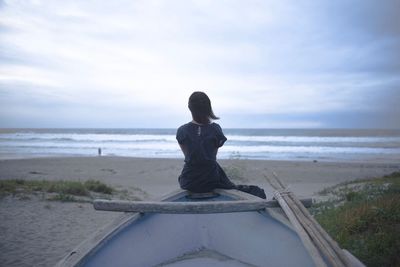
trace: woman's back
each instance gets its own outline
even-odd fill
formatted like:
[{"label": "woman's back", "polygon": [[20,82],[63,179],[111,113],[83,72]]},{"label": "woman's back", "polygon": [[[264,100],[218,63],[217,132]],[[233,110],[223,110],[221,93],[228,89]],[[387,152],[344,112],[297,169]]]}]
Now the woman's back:
[{"label": "woman's back", "polygon": [[211,123],[211,121],[219,118],[212,112],[211,102],[207,95],[203,92],[195,92],[190,96],[188,106],[192,114],[193,121],[185,124],[178,128],[176,138],[185,156],[185,163],[179,178],[179,183],[182,189],[184,189],[195,192],[208,192],[216,188],[231,189],[236,189],[256,195],[260,197],[265,198],[264,190],[255,186],[236,185],[230,181],[226,174],[216,160],[216,156],[219,148],[224,144],[227,139],[224,135],[220,126],[216,123]]},{"label": "woman's back", "polygon": [[177,132],[177,141],[186,148],[185,158],[185,162],[189,164],[201,164],[207,161],[216,161],[216,156],[218,148],[222,146],[227,139],[223,134],[221,127],[217,123],[203,124],[198,124],[191,122],[181,126]]}]

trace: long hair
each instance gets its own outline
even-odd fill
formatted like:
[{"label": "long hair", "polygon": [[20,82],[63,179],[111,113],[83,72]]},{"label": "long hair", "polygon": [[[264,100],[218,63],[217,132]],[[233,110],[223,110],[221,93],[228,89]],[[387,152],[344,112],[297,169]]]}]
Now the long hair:
[{"label": "long hair", "polygon": [[206,124],[210,123],[211,119],[214,120],[220,119],[213,112],[211,105],[211,102],[208,96],[203,92],[195,91],[197,92],[193,92],[189,98],[189,101],[188,106],[192,114],[193,119],[197,122],[202,124]]}]

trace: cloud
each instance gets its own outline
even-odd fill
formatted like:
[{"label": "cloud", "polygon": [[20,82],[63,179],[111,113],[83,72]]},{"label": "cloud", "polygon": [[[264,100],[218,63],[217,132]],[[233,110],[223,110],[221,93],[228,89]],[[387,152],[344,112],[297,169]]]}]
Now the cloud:
[{"label": "cloud", "polygon": [[[7,123],[0,126],[17,125],[24,126],[28,116],[31,124],[44,125],[69,126],[89,124],[98,127],[106,125],[134,127],[148,125],[171,127],[188,118],[187,99],[193,90],[205,90],[210,96],[217,111],[228,116],[230,125],[265,125],[262,121],[275,116],[274,125],[300,127],[338,127],[349,124],[351,116],[343,115],[342,120],[335,118],[341,114],[369,114],[370,119],[359,125],[384,125],[388,127],[398,127],[397,121],[386,119],[387,123],[375,123],[387,113],[389,117],[399,114],[392,100],[399,98],[400,48],[400,21],[396,13],[400,2],[389,0],[378,4],[374,1],[322,1],[314,2],[280,1],[108,1],[19,1],[2,1],[0,8],[0,93],[7,91],[0,98],[3,116],[7,106]],[[64,124],[57,121],[54,114],[67,119]],[[28,114],[39,114],[31,119]],[[244,114],[241,120],[237,114]]]}]

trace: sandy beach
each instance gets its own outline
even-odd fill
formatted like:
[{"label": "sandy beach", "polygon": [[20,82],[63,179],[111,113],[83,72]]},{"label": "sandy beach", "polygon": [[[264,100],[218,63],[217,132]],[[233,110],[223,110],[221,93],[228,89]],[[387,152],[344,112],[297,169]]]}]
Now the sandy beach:
[{"label": "sandy beach", "polygon": [[[0,198],[0,262],[2,266],[52,266],[62,258],[69,251],[101,227],[110,222],[120,214],[117,213],[94,211],[90,203],[65,203],[43,200],[37,196],[32,196],[27,199],[10,196]],[[154,159],[123,157],[56,157],[52,158],[44,158],[9,160],[0,160],[0,179],[63,180],[79,180],[83,181],[93,179],[101,181],[119,190],[127,190],[141,199],[152,199],[168,193],[178,188],[177,178],[181,170],[183,163],[183,159]],[[228,175],[234,176],[233,182],[240,184],[254,184],[264,188],[268,198],[272,198],[272,190],[263,176],[275,172],[299,197],[317,197],[319,191],[326,187],[350,180],[367,178],[379,176],[400,170],[400,164],[367,162],[357,163],[308,162],[240,160],[220,160],[220,164],[227,170]]]}]

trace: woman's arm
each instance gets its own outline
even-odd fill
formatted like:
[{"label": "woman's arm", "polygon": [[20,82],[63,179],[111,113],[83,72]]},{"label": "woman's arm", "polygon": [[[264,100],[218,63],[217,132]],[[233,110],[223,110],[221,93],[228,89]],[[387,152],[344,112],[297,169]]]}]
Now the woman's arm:
[{"label": "woman's arm", "polygon": [[179,144],[180,147],[185,157],[187,156],[187,147],[185,145],[181,144]]}]

